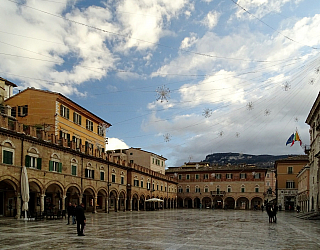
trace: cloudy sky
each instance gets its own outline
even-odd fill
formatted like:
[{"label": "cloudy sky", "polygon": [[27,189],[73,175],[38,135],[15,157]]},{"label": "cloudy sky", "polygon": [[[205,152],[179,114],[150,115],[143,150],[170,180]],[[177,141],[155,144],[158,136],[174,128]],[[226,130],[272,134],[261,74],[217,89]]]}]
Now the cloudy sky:
[{"label": "cloudy sky", "polygon": [[309,144],[309,126],[304,122],[319,91],[320,65],[320,0],[112,0],[108,1],[83,0],[0,0],[0,76],[19,85],[16,91],[31,87],[60,92],[113,125],[106,134],[109,139],[108,149],[136,147],[162,155],[168,159],[167,166],[178,166],[188,161],[203,161],[206,155],[217,152],[233,152],[253,154],[302,154],[303,150],[297,142],[293,147],[284,145],[291,134],[297,130],[304,144]]}]

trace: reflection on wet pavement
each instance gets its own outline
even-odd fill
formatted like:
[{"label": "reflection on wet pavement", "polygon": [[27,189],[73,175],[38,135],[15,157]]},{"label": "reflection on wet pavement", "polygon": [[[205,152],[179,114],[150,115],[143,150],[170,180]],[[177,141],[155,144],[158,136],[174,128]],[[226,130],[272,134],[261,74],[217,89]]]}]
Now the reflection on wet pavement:
[{"label": "reflection on wet pavement", "polygon": [[294,218],[295,213],[283,212],[278,212],[278,223],[268,223],[266,212],[256,211],[222,210],[172,210],[129,212],[87,214],[87,223],[84,237],[76,236],[76,225],[66,225],[66,220],[25,221],[8,218],[0,218],[0,249],[125,249],[209,249],[320,249],[320,221],[310,221]]}]

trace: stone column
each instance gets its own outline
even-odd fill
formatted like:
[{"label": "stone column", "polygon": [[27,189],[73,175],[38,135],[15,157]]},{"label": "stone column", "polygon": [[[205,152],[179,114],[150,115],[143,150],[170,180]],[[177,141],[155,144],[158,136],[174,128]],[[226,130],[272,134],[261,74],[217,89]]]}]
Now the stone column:
[{"label": "stone column", "polygon": [[109,213],[109,197],[107,197],[106,200],[106,212]]},{"label": "stone column", "polygon": [[41,213],[44,212],[44,205],[45,203],[44,202],[45,194],[41,194],[40,201],[40,211]]},{"label": "stone column", "polygon": [[115,211],[118,212],[119,208],[119,199],[118,197],[115,201]]},{"label": "stone column", "polygon": [[129,207],[130,209],[128,210],[132,211],[133,209],[132,208],[133,206],[132,199],[133,198],[129,199]]},{"label": "stone column", "polygon": [[249,199],[249,211],[251,208],[251,201]]},{"label": "stone column", "polygon": [[65,199],[66,201],[67,196],[62,196],[62,209],[60,210],[66,210],[65,203]]},{"label": "stone column", "polygon": [[17,213],[16,218],[19,219],[20,219],[21,215],[21,194],[19,193],[18,192],[16,196],[17,200],[17,205],[16,203]]},{"label": "stone column", "polygon": [[79,200],[77,205],[80,205],[82,203],[83,195],[81,193],[79,196]]},{"label": "stone column", "polygon": [[184,198],[182,201],[182,208],[184,208],[185,207]]},{"label": "stone column", "polygon": [[192,200],[192,208],[194,208],[194,200]]},{"label": "stone column", "polygon": [[94,199],[93,204],[94,208],[93,209],[93,213],[97,213],[96,206],[97,208],[97,198],[99,197],[95,196]]},{"label": "stone column", "polygon": [[146,211],[146,203],[144,199],[144,211]]}]

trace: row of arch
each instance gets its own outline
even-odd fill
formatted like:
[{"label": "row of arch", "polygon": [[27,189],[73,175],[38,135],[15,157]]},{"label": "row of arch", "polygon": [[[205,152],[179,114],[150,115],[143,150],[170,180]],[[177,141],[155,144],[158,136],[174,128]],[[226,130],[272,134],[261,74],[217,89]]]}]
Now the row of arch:
[{"label": "row of arch", "polygon": [[[124,189],[118,190],[114,188],[104,187],[97,190],[91,186],[84,187],[82,192],[79,185],[75,183],[71,183],[65,187],[58,181],[53,181],[44,185],[38,180],[30,177],[29,182],[30,197],[29,202],[29,213],[64,210],[69,203],[76,204],[84,203],[85,207],[85,210],[91,212],[101,212],[135,210],[148,210],[170,208],[177,208],[177,200],[172,198],[164,197],[154,197],[148,194],[137,194],[139,193],[128,194],[128,191]],[[0,179],[0,215],[9,216],[20,216],[21,212],[21,205],[20,188],[18,180],[10,176],[2,176]],[[154,202],[150,203],[145,201],[151,198],[158,198],[164,201],[162,203]]]},{"label": "row of arch", "polygon": [[200,198],[198,197],[194,198],[188,197],[184,198],[178,197],[178,208],[207,208],[224,209],[245,209],[243,210],[251,209],[260,208],[263,203],[263,199],[260,197],[254,197],[250,199],[249,198],[240,196],[241,197],[233,197],[229,196],[224,198],[220,196],[212,197],[207,196],[207,197]]}]

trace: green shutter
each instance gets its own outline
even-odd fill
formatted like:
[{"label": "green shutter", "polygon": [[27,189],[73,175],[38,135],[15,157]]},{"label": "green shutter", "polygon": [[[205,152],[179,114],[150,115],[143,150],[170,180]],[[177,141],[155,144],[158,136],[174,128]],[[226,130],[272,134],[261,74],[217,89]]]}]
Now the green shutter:
[{"label": "green shutter", "polygon": [[53,171],[53,166],[54,162],[53,161],[49,161],[49,171]]},{"label": "green shutter", "polygon": [[3,150],[3,163],[12,165],[13,163],[13,153],[9,151]]},{"label": "green shutter", "polygon": [[26,167],[30,167],[30,163],[31,157],[28,155],[26,155],[25,158],[25,165]]},{"label": "green shutter", "polygon": [[68,132],[67,136],[67,140],[69,143],[70,139],[70,134]]},{"label": "green shutter", "polygon": [[72,175],[75,175],[76,177],[77,173],[77,166],[72,165]]},{"label": "green shutter", "polygon": [[102,180],[103,182],[104,178],[104,172],[100,172],[100,180]]},{"label": "green shutter", "polygon": [[92,170],[92,179],[94,179],[94,170]]},{"label": "green shutter", "polygon": [[62,163],[60,161],[58,164],[58,172],[61,173],[62,173]]},{"label": "green shutter", "polygon": [[69,108],[66,108],[67,112],[66,118],[69,119]]},{"label": "green shutter", "polygon": [[37,158],[37,169],[41,170],[42,164],[42,158]]},{"label": "green shutter", "polygon": [[88,175],[88,169],[85,169],[85,176],[87,179]]},{"label": "green shutter", "polygon": [[81,115],[79,115],[79,125],[81,125]]},{"label": "green shutter", "polygon": [[63,105],[60,105],[60,116],[63,116]]}]

